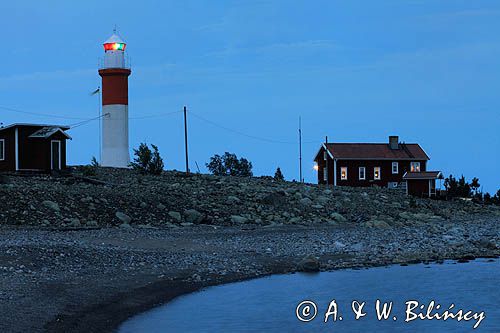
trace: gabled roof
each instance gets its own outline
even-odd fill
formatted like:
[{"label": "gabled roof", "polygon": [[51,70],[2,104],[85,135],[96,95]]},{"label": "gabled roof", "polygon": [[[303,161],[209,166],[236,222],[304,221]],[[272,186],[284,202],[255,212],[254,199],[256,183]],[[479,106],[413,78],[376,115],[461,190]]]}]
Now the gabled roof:
[{"label": "gabled roof", "polygon": [[43,127],[39,130],[29,136],[31,138],[48,138],[55,134],[59,132],[63,135],[68,139],[72,139],[61,127],[55,126],[45,126],[47,127]]},{"label": "gabled roof", "polygon": [[329,143],[323,144],[323,148],[327,148],[330,157],[334,159],[354,159],[377,160],[381,160],[385,159],[390,160],[429,160],[430,158],[418,144],[411,144],[401,143],[398,145],[399,149],[391,149],[388,143]]},{"label": "gabled roof", "polygon": [[440,171],[426,171],[422,172],[406,172],[403,176],[403,180],[414,179],[442,179],[443,175]]}]

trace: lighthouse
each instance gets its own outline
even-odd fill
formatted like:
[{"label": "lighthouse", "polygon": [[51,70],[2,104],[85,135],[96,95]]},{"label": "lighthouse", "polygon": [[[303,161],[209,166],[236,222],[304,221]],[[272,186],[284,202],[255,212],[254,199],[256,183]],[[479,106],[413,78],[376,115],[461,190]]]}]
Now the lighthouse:
[{"label": "lighthouse", "polygon": [[111,37],[103,43],[105,54],[98,72],[102,79],[102,134],[101,165],[108,167],[127,168],[130,162],[129,148],[128,107],[128,77],[131,73],[130,68],[126,62],[125,53],[126,44],[115,30]]}]

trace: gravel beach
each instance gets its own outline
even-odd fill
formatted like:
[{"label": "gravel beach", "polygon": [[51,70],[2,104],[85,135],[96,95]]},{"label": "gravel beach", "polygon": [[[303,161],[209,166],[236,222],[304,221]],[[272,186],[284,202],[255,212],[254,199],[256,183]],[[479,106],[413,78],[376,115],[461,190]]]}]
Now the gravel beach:
[{"label": "gravel beach", "polygon": [[158,177],[139,176],[129,172],[108,170],[93,177],[95,183],[76,177],[10,177],[0,185],[0,198],[3,204],[0,216],[0,332],[111,332],[131,316],[166,302],[179,295],[212,285],[279,273],[326,270],[454,259],[463,262],[479,257],[496,257],[500,255],[500,212],[498,208],[462,201],[445,202],[410,198],[400,193],[383,189],[337,189],[257,178],[239,179],[196,175],[188,178],[174,172]]}]

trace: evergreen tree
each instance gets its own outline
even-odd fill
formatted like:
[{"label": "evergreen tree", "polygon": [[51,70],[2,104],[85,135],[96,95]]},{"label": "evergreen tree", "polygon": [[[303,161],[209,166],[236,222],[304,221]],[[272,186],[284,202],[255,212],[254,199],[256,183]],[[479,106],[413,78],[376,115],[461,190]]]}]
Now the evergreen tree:
[{"label": "evergreen tree", "polygon": [[161,174],[164,168],[164,164],[163,160],[160,155],[157,145],[152,145],[153,151],[150,149],[146,143],[141,143],[138,149],[134,149],[134,155],[136,156],[133,161],[129,164],[134,170],[138,170],[142,173]]},{"label": "evergreen tree", "polygon": [[278,167],[275,173],[274,178],[277,181],[284,181],[284,177],[281,171],[280,167]]}]

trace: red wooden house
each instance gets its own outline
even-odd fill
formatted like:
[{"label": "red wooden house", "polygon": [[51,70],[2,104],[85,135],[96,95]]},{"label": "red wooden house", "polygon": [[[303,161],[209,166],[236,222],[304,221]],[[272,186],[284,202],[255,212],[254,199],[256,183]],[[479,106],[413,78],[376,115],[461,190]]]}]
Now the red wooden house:
[{"label": "red wooden house", "polygon": [[66,169],[66,140],[71,138],[66,132],[70,128],[66,126],[32,124],[14,124],[0,128],[0,171],[25,172],[49,172]]},{"label": "red wooden house", "polygon": [[[336,186],[344,186],[361,187],[376,186],[394,188],[407,188],[408,194],[422,195],[423,186],[420,182],[424,182],[435,191],[435,179],[430,181],[430,177],[437,174],[427,172],[427,162],[430,158],[418,144],[399,143],[399,136],[390,136],[388,143],[324,143],[319,150],[315,157],[319,184],[330,184]],[[416,177],[410,182],[402,176],[412,174],[427,175],[425,180]],[[412,187],[405,186],[411,183]],[[429,189],[424,193],[429,194]]]}]

